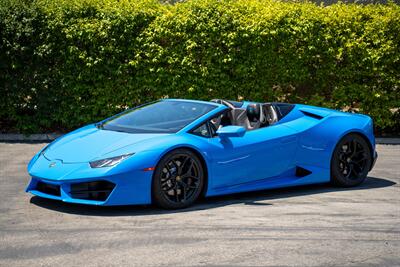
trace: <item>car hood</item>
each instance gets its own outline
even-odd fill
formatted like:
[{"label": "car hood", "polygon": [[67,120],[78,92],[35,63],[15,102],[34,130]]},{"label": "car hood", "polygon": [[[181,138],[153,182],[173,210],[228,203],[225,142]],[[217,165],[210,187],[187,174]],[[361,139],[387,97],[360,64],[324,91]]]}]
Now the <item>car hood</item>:
[{"label": "car hood", "polygon": [[[98,129],[93,125],[89,125],[61,137],[55,141],[45,150],[44,155],[48,160],[60,160],[64,163],[77,163],[88,162],[92,160],[97,159],[114,156],[118,150],[123,150],[126,152],[123,148],[134,145],[138,150],[140,146],[136,146],[135,144],[147,143],[151,140],[158,139],[172,134],[137,134],[120,132]],[[128,151],[133,153],[138,151]]]}]

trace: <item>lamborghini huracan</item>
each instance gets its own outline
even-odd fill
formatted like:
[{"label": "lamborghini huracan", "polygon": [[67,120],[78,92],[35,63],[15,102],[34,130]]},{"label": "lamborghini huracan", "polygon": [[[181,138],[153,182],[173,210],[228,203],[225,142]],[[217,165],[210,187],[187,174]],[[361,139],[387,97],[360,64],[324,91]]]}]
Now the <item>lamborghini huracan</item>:
[{"label": "lamborghini huracan", "polygon": [[206,101],[175,99],[163,99],[128,110],[99,122],[85,126],[61,137],[46,146],[34,156],[28,165],[28,172],[32,178],[26,190],[36,196],[74,203],[101,205],[155,204],[165,209],[177,209],[191,206],[199,197],[220,195],[282,187],[329,182],[342,187],[357,186],[365,180],[377,157],[372,119],[367,116],[300,104],[240,102],[217,99]]}]

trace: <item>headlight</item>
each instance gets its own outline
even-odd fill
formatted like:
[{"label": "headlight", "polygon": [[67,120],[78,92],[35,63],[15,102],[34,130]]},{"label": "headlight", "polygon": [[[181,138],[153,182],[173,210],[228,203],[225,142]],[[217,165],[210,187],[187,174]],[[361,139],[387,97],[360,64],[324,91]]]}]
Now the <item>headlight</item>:
[{"label": "headlight", "polygon": [[126,154],[114,157],[104,159],[93,161],[92,161],[89,163],[91,167],[91,168],[95,168],[110,167],[115,165],[121,162],[127,158],[134,154],[135,153],[129,153],[131,154]]}]

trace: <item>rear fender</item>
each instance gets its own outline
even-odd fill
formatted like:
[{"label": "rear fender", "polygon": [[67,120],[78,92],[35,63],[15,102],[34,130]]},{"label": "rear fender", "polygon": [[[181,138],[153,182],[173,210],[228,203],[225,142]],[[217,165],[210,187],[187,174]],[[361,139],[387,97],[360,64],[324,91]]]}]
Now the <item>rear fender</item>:
[{"label": "rear fender", "polygon": [[375,148],[375,142],[373,134],[372,121],[368,116],[352,114],[340,113],[338,112],[322,119],[307,118],[309,121],[308,126],[299,131],[299,143],[298,152],[296,160],[297,164],[302,165],[312,165],[321,168],[330,169],[330,163],[334,148],[341,138],[350,133],[357,133],[365,137],[371,146],[373,152]]}]

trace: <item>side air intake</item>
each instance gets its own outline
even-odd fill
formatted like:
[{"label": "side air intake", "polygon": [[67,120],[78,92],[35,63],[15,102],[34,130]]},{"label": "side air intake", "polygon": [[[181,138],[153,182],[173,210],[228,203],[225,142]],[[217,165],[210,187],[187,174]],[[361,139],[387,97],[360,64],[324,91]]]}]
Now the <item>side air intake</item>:
[{"label": "side air intake", "polygon": [[333,112],[331,111],[326,109],[320,108],[315,108],[309,107],[311,108],[303,107],[302,107],[298,109],[301,112],[306,116],[314,118],[318,120],[320,120],[328,116]]},{"label": "side air intake", "polygon": [[308,170],[298,166],[296,167],[296,171],[295,175],[298,177],[304,177],[312,173],[312,172]]},{"label": "side air intake", "polygon": [[320,120],[323,118],[322,116],[309,112],[302,110],[301,111],[302,113],[307,116]]}]

